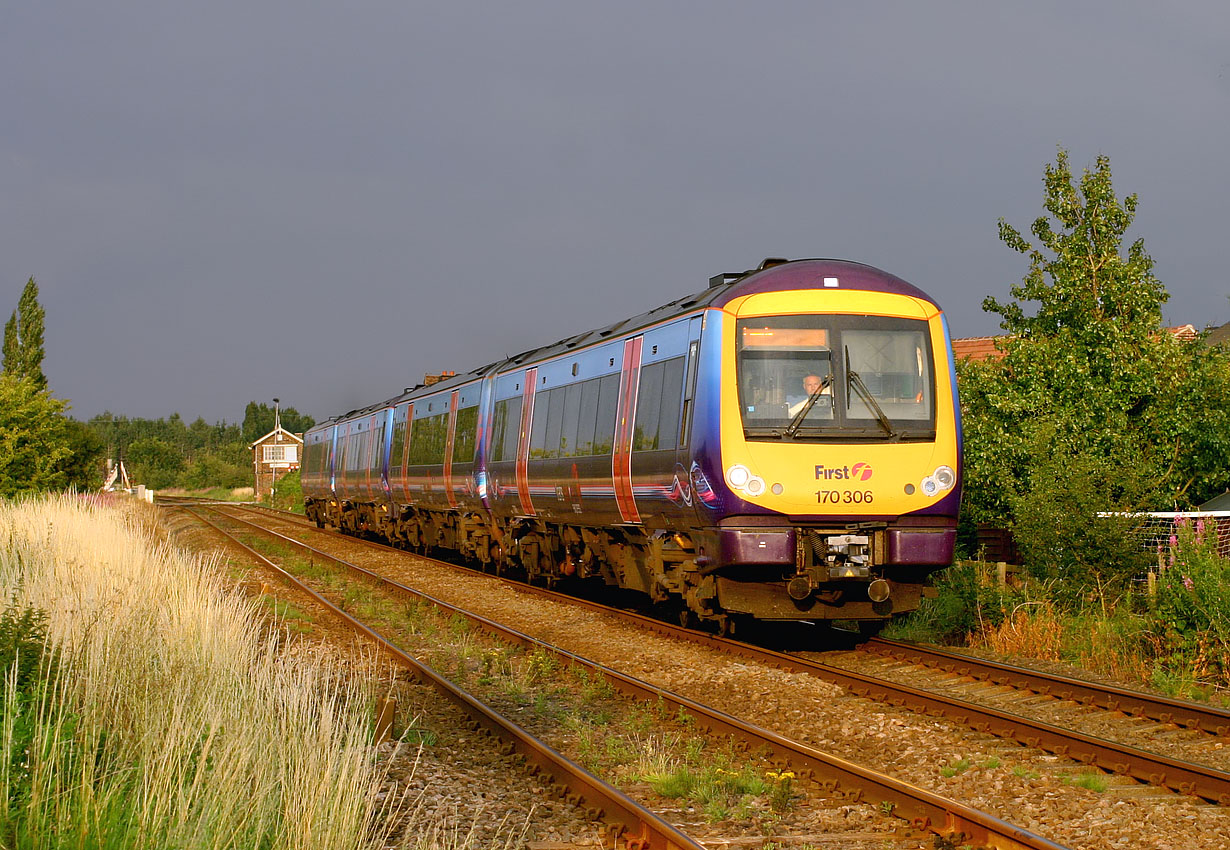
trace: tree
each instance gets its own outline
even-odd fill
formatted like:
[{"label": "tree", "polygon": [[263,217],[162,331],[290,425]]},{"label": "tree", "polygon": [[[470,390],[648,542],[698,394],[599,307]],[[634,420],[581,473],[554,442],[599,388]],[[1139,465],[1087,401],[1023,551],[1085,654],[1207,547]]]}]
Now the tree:
[{"label": "tree", "polygon": [[185,459],[181,450],[171,442],[155,437],[150,437],[134,441],[129,445],[125,461],[131,478],[136,482],[140,482],[152,489],[162,489],[171,487],[176,485],[178,477],[185,467]]},{"label": "tree", "polygon": [[[264,403],[250,401],[245,409],[245,415],[243,423],[243,439],[250,444],[273,430],[275,421],[275,410]],[[282,428],[292,433],[303,433],[316,423],[312,417],[299,413],[294,407],[283,407],[278,413]]]},{"label": "tree", "polygon": [[45,313],[38,300],[38,287],[32,276],[28,281],[19,300],[18,307],[5,325],[3,347],[3,371],[8,374],[30,379],[38,389],[46,389],[47,382],[42,370],[42,362],[44,358],[44,331]]},{"label": "tree", "polygon": [[1139,238],[1123,254],[1122,247],[1138,207],[1135,194],[1119,199],[1113,191],[1109,159],[1103,156],[1075,182],[1064,150],[1045,168],[1045,214],[1034,221],[1030,231],[1037,245],[1001,219],[1000,239],[1030,260],[1023,282],[1011,287],[1012,301],[985,298],[984,310],[998,314],[1007,337],[1000,342],[1000,358],[960,364],[959,374],[966,442],[966,506],[970,519],[1011,523],[1035,568],[1047,573],[1081,577],[1104,587],[1117,577],[1089,573],[1098,558],[1119,556],[1097,549],[1115,539],[1113,530],[1086,541],[1087,551],[1079,556],[1060,522],[1063,517],[1089,517],[1093,512],[1157,508],[1203,496],[1225,484],[1230,466],[1230,364],[1194,343],[1179,341],[1161,326],[1161,307],[1168,297]]},{"label": "tree", "polygon": [[87,424],[68,418],[66,422],[66,435],[71,453],[64,463],[65,486],[72,487],[80,491],[96,489],[103,483],[105,470],[102,461],[106,447],[104,442]]},{"label": "tree", "polygon": [[67,403],[52,397],[31,380],[5,373],[0,375],[0,498],[7,498],[27,493],[61,488],[67,485],[66,467],[73,453],[64,411]]}]

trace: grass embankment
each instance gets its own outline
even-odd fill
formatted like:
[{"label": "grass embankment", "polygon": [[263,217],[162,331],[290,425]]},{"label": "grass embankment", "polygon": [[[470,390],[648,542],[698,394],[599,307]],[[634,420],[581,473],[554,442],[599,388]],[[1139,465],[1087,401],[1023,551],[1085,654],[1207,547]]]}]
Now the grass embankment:
[{"label": "grass embankment", "polygon": [[0,846],[20,848],[104,847],[109,848],[352,847],[381,846],[385,837],[373,832],[372,800],[380,780],[369,744],[370,694],[320,661],[285,655],[277,635],[262,629],[254,604],[220,589],[210,563],[155,544],[132,509],[67,498],[0,504],[0,589],[7,606],[0,620],[0,660],[5,666],[0,727]]},{"label": "grass embankment", "polygon": [[884,632],[885,636],[985,649],[1000,654],[1071,663],[1121,681],[1151,687],[1167,695],[1230,705],[1230,561],[1218,555],[1215,537],[1199,528],[1180,529],[1153,582],[1153,592],[1146,592],[1147,584],[1117,593],[1091,587],[1077,592],[1060,580],[1038,581],[1025,572],[1004,586],[997,581],[995,565],[974,561],[959,562],[938,577],[939,596]]}]

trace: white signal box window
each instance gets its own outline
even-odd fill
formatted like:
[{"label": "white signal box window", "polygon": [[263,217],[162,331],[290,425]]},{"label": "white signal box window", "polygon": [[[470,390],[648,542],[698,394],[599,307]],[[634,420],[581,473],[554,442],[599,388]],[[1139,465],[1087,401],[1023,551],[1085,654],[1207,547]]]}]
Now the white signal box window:
[{"label": "white signal box window", "polygon": [[268,464],[279,463],[290,463],[292,464],[297,462],[297,445],[266,445],[262,447],[263,449],[263,456],[264,462]]}]

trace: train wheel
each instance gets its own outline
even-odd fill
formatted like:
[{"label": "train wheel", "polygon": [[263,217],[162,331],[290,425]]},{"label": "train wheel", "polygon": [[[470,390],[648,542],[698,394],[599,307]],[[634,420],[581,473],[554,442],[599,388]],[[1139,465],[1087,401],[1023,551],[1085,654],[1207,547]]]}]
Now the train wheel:
[{"label": "train wheel", "polygon": [[678,610],[678,621],[680,626],[687,629],[697,629],[700,624],[700,620],[692,610],[685,604]]}]

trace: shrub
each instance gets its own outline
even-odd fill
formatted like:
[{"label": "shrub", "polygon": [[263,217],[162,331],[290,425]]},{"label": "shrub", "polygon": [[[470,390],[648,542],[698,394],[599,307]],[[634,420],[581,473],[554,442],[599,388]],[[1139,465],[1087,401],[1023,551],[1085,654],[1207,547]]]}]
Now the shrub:
[{"label": "shrub", "polygon": [[1171,560],[1161,572],[1152,608],[1155,629],[1163,641],[1170,657],[1165,667],[1173,674],[1188,669],[1198,678],[1209,678],[1222,685],[1230,684],[1230,561],[1217,555],[1216,529],[1204,527],[1202,519],[1193,524],[1181,522],[1171,540]]},{"label": "shrub", "polygon": [[[1130,515],[1107,514],[1102,512],[1129,511],[1148,499],[1152,486],[1138,459],[1105,457],[1087,451],[1069,452],[1058,449],[1049,452],[1037,451],[1038,460],[1024,491],[1008,495],[1014,517],[1012,530],[1030,577],[1046,584],[1058,601],[1074,608],[1095,601],[1104,609],[1126,593],[1132,579],[1143,574],[1150,559],[1129,533],[1136,522]],[[1048,428],[1040,428],[1036,439],[1047,442],[1054,435]]]},{"label": "shrub", "polygon": [[944,643],[964,643],[968,636],[985,628],[998,626],[1006,616],[1023,598],[1018,591],[998,586],[990,565],[975,561],[961,561],[937,574],[934,582],[938,593],[936,597],[922,600],[920,607],[905,618],[889,626],[885,633],[886,637]]}]

